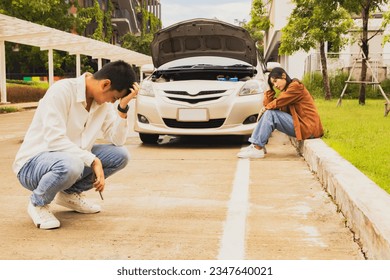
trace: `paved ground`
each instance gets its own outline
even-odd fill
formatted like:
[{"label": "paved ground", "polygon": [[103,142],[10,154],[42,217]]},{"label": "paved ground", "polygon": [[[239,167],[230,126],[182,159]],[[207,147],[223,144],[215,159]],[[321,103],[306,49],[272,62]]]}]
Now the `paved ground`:
[{"label": "paved ground", "polygon": [[235,138],[186,138],[178,139],[164,138],[164,143],[156,146],[142,145],[135,132],[131,133],[126,145],[132,156],[132,160],[124,170],[109,179],[102,202],[96,192],[89,192],[88,197],[102,203],[103,211],[98,214],[79,214],[53,204],[54,212],[61,222],[61,228],[47,231],[35,228],[26,211],[29,194],[18,182],[11,170],[11,164],[34,112],[30,111],[0,115],[0,150],[2,157],[0,164],[0,219],[2,223],[0,234],[0,259],[22,260],[27,259],[109,259],[117,260],[130,259],[186,259],[364,259],[359,246],[354,242],[352,233],[345,226],[345,220],[319,182],[309,170],[303,158],[298,156],[287,138],[276,132],[269,143],[267,158],[262,160],[238,160],[235,156],[241,146]]}]

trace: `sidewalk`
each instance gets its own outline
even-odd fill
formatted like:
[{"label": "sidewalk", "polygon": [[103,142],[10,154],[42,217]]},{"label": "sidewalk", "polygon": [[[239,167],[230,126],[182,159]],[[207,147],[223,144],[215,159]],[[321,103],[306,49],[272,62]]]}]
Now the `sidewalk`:
[{"label": "sidewalk", "polygon": [[28,102],[24,103],[14,103],[0,104],[0,107],[13,107],[17,108],[21,110],[25,110],[32,109],[36,108],[38,104],[38,102]]},{"label": "sidewalk", "polygon": [[[368,259],[390,259],[390,195],[382,189],[350,163],[343,158],[336,152],[325,144],[321,139],[306,140],[300,150],[304,157],[310,168],[316,175],[325,189],[331,196],[338,207],[340,212],[345,216],[347,225],[354,233],[356,241],[359,243]],[[297,143],[292,140],[293,146],[298,147]]]},{"label": "sidewalk", "polygon": [[[316,173],[325,190],[331,195],[338,208],[345,217],[347,225],[355,235],[355,239],[368,259],[390,259],[390,196],[371,181],[331,149],[325,145],[323,141],[319,139],[305,141],[300,150],[311,170]],[[0,144],[17,146],[23,134],[29,123],[24,118],[32,118],[33,110],[22,113],[15,113],[0,115],[1,120],[0,125]],[[15,217],[21,216],[19,206],[24,203],[27,192],[13,195],[16,203],[7,210],[15,213]],[[9,166],[2,170],[3,179],[1,184],[5,191],[15,182],[14,176],[8,176],[12,171]],[[8,162],[12,162],[15,152],[11,149],[2,149],[4,158]],[[36,104],[27,103],[17,105],[21,108],[33,108]],[[35,235],[28,238],[39,238],[39,231],[35,231]],[[0,198],[1,205],[10,205],[1,200],[7,198]],[[259,162],[254,164],[253,168],[263,164]],[[287,164],[288,160],[283,159],[283,164]],[[43,235],[49,237],[50,232]],[[124,175],[120,180],[126,180]],[[284,188],[290,188],[287,186],[280,186]],[[81,255],[79,259],[85,259]],[[169,148],[166,153],[170,153]],[[58,258],[68,258],[64,256]]]}]

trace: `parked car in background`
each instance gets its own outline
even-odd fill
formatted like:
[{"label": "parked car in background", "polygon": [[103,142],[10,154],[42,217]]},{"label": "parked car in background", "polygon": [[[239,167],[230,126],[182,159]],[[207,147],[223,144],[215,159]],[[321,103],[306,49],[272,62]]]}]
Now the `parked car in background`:
[{"label": "parked car in background", "polygon": [[172,25],[157,32],[151,44],[152,57],[155,70],[141,82],[141,88],[136,100],[136,107],[135,130],[139,135],[142,141],[149,144],[156,143],[161,135],[250,135],[255,126],[258,113],[262,106],[263,94],[267,87],[263,72],[258,64],[258,58],[255,43],[245,29],[222,21],[207,19],[193,19]]}]

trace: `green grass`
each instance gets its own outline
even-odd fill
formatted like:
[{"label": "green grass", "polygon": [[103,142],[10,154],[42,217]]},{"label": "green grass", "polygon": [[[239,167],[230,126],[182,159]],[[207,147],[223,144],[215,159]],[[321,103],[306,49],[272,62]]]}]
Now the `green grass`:
[{"label": "green grass", "polygon": [[358,100],[343,100],[341,106],[336,106],[338,100],[327,101],[316,98],[316,104],[318,108],[325,132],[323,141],[356,167],[384,190],[390,193],[390,114],[384,118],[384,99],[380,100],[366,100],[366,105],[362,106],[358,104]]},{"label": "green grass", "polygon": [[47,90],[49,88],[49,84],[48,82],[34,81],[13,80],[12,80],[7,80],[7,87],[20,86],[26,86],[40,88]]},{"label": "green grass", "polygon": [[26,81],[26,83],[6,83],[7,87],[23,87],[38,88],[47,90],[49,88],[49,84],[45,82],[30,82],[29,85]]},{"label": "green grass", "polygon": [[10,113],[19,111],[18,108],[6,106],[0,106],[0,113]]}]

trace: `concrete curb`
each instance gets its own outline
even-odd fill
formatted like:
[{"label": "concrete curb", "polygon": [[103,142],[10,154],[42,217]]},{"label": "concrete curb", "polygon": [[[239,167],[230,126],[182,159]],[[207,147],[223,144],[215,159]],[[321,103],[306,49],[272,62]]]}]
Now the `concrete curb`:
[{"label": "concrete curb", "polygon": [[38,105],[38,102],[28,102],[24,103],[0,103],[0,107],[13,107],[18,109],[19,110],[23,110],[36,109]]},{"label": "concrete curb", "polygon": [[349,162],[328,146],[320,139],[305,140],[299,143],[294,139],[290,138],[292,143],[308,164],[311,170],[316,173],[325,190],[331,195],[340,210],[346,218],[347,226],[354,232],[356,240],[360,245],[367,259],[390,260],[390,195],[382,189]]}]

